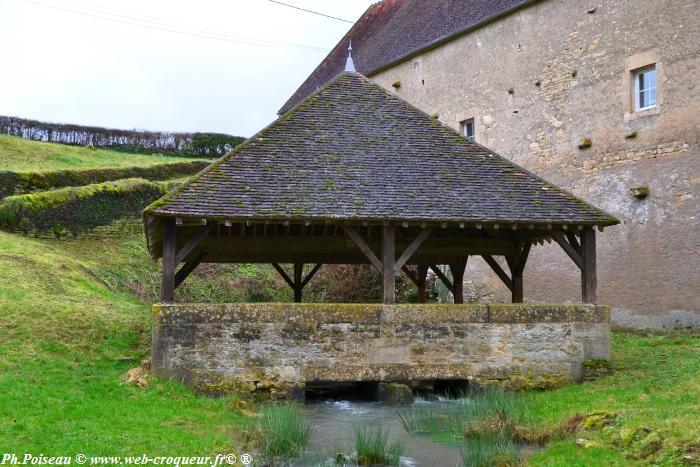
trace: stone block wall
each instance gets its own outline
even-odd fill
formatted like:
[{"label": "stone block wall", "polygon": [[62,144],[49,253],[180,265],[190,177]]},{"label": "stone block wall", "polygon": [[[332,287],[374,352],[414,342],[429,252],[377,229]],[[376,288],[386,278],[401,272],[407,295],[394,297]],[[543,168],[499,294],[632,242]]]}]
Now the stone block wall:
[{"label": "stone block wall", "polygon": [[493,384],[516,389],[557,386],[582,379],[582,362],[589,359],[608,359],[610,350],[609,311],[607,307],[590,305],[407,305],[262,303],[258,304],[195,304],[153,305],[152,369],[159,376],[176,378],[202,391],[225,392],[234,390],[284,392],[314,383],[351,382],[466,380],[483,385]]},{"label": "stone block wall", "polygon": [[[659,330],[700,325],[700,163],[700,50],[700,9],[696,0],[661,2],[650,0],[601,0],[585,4],[577,0],[541,0],[374,75],[369,78],[457,130],[461,121],[473,118],[476,126],[476,141],[620,218],[622,223],[598,235],[598,296],[601,303],[611,304],[614,324],[623,328]],[[559,302],[580,300],[578,270],[557,245],[534,248],[525,271],[525,300]],[[472,258],[465,274],[472,286],[471,295],[484,302],[507,300],[509,293],[480,258]],[[657,69],[657,108],[635,113],[632,106],[632,71],[653,62]],[[634,197],[631,189],[647,185],[650,195],[643,199]],[[590,138],[591,147],[579,149],[579,142]],[[397,80],[402,84],[397,90],[390,85]]]}]

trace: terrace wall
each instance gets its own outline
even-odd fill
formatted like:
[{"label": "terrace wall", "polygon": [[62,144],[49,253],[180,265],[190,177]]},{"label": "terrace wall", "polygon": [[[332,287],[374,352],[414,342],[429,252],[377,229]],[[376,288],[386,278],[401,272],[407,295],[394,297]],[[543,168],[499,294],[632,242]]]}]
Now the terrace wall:
[{"label": "terrace wall", "polygon": [[152,368],[157,375],[176,378],[202,391],[215,392],[264,390],[282,392],[312,384],[327,382],[465,380],[482,385],[495,385],[518,389],[558,386],[582,379],[582,362],[589,359],[608,359],[610,350],[609,307],[593,305],[408,305],[263,303],[259,304],[182,304],[153,306],[153,329]]}]

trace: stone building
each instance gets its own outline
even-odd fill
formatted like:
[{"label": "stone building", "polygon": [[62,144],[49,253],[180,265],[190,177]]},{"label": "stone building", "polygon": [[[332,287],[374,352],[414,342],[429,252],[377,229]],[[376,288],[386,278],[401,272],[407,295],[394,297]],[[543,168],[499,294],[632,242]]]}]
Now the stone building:
[{"label": "stone building", "polygon": [[[575,0],[386,0],[371,6],[282,108],[282,114],[343,69],[351,39],[356,69],[378,84],[482,144],[620,218],[623,225],[601,233],[598,301],[613,306],[613,322],[620,327],[664,329],[700,325],[700,114],[700,9],[697,0],[595,0],[588,3]],[[526,269],[525,299],[531,301],[577,300],[579,279],[561,249],[551,245],[534,248]],[[477,259],[469,263],[465,277],[468,298],[480,301],[499,301],[507,299],[509,291],[490,274],[486,264]]]}]

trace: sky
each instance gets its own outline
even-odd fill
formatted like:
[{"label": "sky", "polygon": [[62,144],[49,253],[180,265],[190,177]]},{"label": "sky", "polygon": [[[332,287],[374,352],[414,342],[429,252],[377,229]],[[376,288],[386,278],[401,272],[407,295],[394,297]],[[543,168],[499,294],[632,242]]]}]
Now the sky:
[{"label": "sky", "polygon": [[[262,0],[0,0],[0,114],[56,122],[92,125],[124,129],[219,132],[249,137],[274,120],[277,111],[352,25]],[[355,22],[375,0],[280,0],[286,3]]]}]

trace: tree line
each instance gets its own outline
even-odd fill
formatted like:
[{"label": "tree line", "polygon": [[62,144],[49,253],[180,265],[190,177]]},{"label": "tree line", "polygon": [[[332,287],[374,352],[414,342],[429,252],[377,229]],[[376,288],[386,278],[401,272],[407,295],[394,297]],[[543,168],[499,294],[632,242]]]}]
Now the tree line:
[{"label": "tree line", "polygon": [[44,122],[14,117],[0,116],[0,133],[20,137],[31,140],[108,149],[136,153],[153,153],[188,156],[218,157],[227,153],[246,139],[242,137],[216,133],[189,133],[122,130],[91,126]]}]

